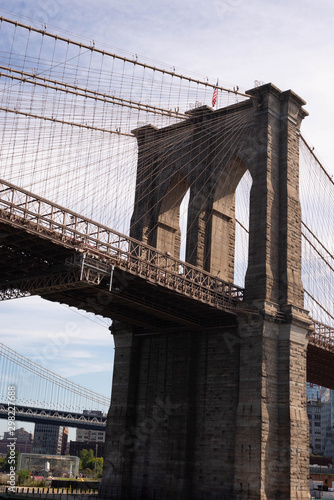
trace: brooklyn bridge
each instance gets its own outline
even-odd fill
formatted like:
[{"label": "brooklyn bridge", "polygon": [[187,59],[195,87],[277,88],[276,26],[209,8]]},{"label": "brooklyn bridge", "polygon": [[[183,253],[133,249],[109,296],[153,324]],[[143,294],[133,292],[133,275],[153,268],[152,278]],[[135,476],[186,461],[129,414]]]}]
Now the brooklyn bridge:
[{"label": "brooklyn bridge", "polygon": [[[0,297],[5,300],[34,295],[111,318],[115,347],[115,360],[111,404],[107,424],[107,449],[100,493],[110,498],[135,499],[143,490],[147,498],[174,498],[194,500],[198,498],[227,499],[309,499],[309,455],[306,380],[334,389],[333,230],[333,181],[299,130],[307,113],[303,99],[290,90],[282,91],[271,83],[259,85],[244,93],[176,73],[174,69],[158,68],[87,45],[1,17],[1,35],[8,38],[8,52],[1,52],[1,153],[0,208],[1,268]],[[143,422],[155,428],[145,441],[137,437]]]}]

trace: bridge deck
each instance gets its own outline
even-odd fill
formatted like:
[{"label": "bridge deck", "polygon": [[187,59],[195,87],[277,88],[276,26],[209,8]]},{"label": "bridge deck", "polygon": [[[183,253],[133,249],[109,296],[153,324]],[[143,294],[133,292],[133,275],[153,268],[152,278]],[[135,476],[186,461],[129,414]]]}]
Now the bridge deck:
[{"label": "bridge deck", "polygon": [[[0,235],[2,259],[0,265],[1,277],[0,300],[34,294],[38,294],[49,300],[58,301],[115,319],[125,320],[139,326],[164,329],[185,327],[213,327],[234,323],[237,308],[242,307],[243,289],[220,279],[213,275],[100,224],[5,181],[0,180]],[[334,328],[314,322],[315,327],[310,336],[310,349],[309,370],[313,380],[318,377],[316,364],[321,365],[321,359],[334,358]],[[175,291],[179,297],[178,301],[173,300]]]},{"label": "bridge deck", "polygon": [[[63,301],[71,305],[85,304],[85,310],[93,310],[87,299],[93,288],[104,283],[104,292],[113,294],[113,305],[107,298],[109,315],[129,319],[129,303],[134,304],[136,318],[143,316],[142,326],[148,326],[153,311],[158,310],[161,318],[165,317],[167,327],[173,318],[184,319],[184,325],[204,324],[199,320],[203,307],[210,307],[212,314],[211,320],[216,324],[227,316],[235,315],[237,306],[243,298],[243,289],[233,284],[224,281],[209,273],[131,238],[5,181],[0,180],[0,220],[3,258],[0,270],[4,279],[0,285],[0,299],[4,299],[34,294],[39,294],[51,300]],[[171,294],[179,294],[179,305],[172,304]],[[104,313],[108,315],[106,308],[99,304]],[[76,297],[71,293],[76,288]],[[145,321],[145,311],[149,316]]]},{"label": "bridge deck", "polygon": [[[20,421],[61,425],[69,427],[80,428],[95,430],[105,431],[107,415],[97,416],[84,415],[83,413],[63,410],[54,410],[21,405],[15,405],[15,411],[16,419]],[[0,404],[0,419],[4,419],[8,420],[8,404]]]},{"label": "bridge deck", "polygon": [[148,281],[160,285],[222,309],[231,309],[235,308],[237,301],[243,298],[243,288],[224,281],[213,275],[131,238],[71,211],[0,179],[0,219],[3,223],[22,228],[28,233],[32,232],[63,246],[81,252],[88,252],[105,262],[109,263],[124,271],[144,278]]}]

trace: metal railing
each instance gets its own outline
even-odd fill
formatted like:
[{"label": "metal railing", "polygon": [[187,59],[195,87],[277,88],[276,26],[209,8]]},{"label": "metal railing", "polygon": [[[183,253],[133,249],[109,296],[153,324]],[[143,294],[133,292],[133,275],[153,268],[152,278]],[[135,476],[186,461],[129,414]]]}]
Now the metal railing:
[{"label": "metal railing", "polygon": [[74,249],[82,253],[87,253],[122,270],[139,277],[150,283],[156,284],[215,307],[224,310],[234,310],[238,302],[243,299],[243,289],[231,283],[225,281],[203,270],[111,229],[94,221],[3,180],[0,180],[0,222],[16,227],[20,227],[31,233],[40,235],[39,237],[59,243],[68,248]]},{"label": "metal railing", "polygon": [[314,345],[318,347],[323,348],[329,351],[334,352],[334,327],[319,322],[313,321],[313,326],[312,331],[309,338],[309,342]]}]

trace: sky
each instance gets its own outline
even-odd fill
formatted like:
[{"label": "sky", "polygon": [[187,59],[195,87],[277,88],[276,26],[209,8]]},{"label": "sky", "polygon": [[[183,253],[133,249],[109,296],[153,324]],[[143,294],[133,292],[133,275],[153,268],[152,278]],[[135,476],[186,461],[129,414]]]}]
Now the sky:
[{"label": "sky", "polygon": [[[307,102],[305,107],[309,114],[302,124],[302,132],[330,173],[334,175],[334,163],[332,156],[334,99],[331,86],[334,80],[334,5],[332,0],[204,0],[153,0],[140,1],[130,0],[97,0],[93,2],[85,0],[48,0],[8,1],[0,0],[0,15],[27,24],[32,21],[47,25],[48,31],[61,33],[68,38],[84,37],[123,55],[134,55],[158,65],[174,67],[183,74],[201,77],[219,78],[219,85],[228,87],[239,86],[241,92],[253,88],[256,81],[271,82],[282,90],[292,89]],[[41,363],[46,367],[74,381],[106,395],[110,393],[113,358],[113,341],[109,329],[110,321],[97,316],[89,315],[68,307],[46,302],[36,297],[0,303],[0,342]]]}]

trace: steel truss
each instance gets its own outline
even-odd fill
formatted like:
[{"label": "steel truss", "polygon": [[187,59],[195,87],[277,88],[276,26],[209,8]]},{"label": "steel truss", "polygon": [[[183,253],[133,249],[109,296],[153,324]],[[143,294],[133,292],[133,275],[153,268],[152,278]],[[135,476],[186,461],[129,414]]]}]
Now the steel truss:
[{"label": "steel truss", "polygon": [[110,276],[110,286],[113,269],[103,263],[99,263],[96,259],[87,259],[85,254],[76,258],[72,258],[66,261],[66,267],[73,268],[68,271],[47,275],[38,276],[19,280],[8,281],[0,285],[0,301],[40,294],[45,294],[77,288],[83,288],[88,285],[100,285],[104,276]]},{"label": "steel truss", "polygon": [[[42,422],[40,421],[61,425],[65,425],[71,427],[91,429],[105,431],[107,418],[106,415],[100,416],[83,415],[82,413],[66,411],[67,410],[53,410],[42,408],[35,408],[27,406],[15,405],[15,412],[16,418],[24,421],[37,422]],[[8,419],[8,404],[0,404],[0,419]]]},{"label": "steel truss", "polygon": [[[243,298],[243,289],[206,272],[201,269],[184,262],[132,238],[106,227],[3,180],[0,180],[0,221],[10,226],[22,229],[28,233],[33,234],[94,259],[94,266],[90,268],[84,265],[84,273],[79,279],[75,270],[56,276],[46,276],[17,282],[12,286],[3,288],[2,299],[24,296],[32,292],[36,293],[47,288],[52,291],[67,287],[84,286],[84,283],[99,284],[99,280],[108,272],[100,267],[106,265],[110,274],[112,267],[143,279],[147,282],[164,287],[201,302],[227,312],[235,311],[237,305]],[[101,270],[97,272],[98,262]]]},{"label": "steel truss", "polygon": [[334,352],[334,327],[318,322],[313,322],[313,328],[309,339],[310,343],[315,346],[320,347],[330,352]]},{"label": "steel truss", "polygon": [[[114,269],[142,278],[147,282],[166,288],[224,311],[233,312],[243,298],[243,289],[198,268],[157,250],[152,247],[100,224],[5,181],[0,180],[0,221],[63,246],[76,252],[76,257],[67,260],[64,272],[13,281],[8,281],[0,285],[0,300],[4,300],[42,293],[48,293],[77,288],[83,288],[89,285],[100,285],[103,279],[109,279],[109,292],[111,288]],[[310,343],[334,352],[334,327],[315,322],[310,337]]]}]

